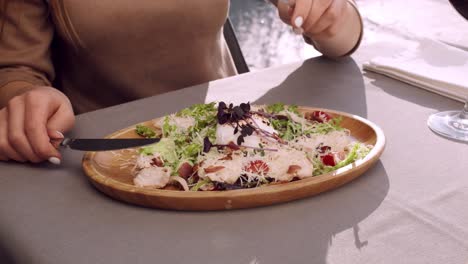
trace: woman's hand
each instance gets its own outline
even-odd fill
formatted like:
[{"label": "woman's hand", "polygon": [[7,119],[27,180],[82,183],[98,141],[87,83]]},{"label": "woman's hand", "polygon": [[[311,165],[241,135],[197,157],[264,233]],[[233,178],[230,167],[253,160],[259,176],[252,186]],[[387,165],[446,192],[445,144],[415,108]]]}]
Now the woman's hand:
[{"label": "woman's hand", "polygon": [[277,4],[280,16],[282,20],[292,26],[295,32],[299,34],[303,34],[309,37],[319,46],[320,51],[327,53],[332,56],[339,56],[344,54],[352,49],[357,44],[362,28],[357,10],[346,0],[278,0]]},{"label": "woman's hand", "polygon": [[51,87],[36,87],[28,91],[11,99],[6,107],[0,110],[0,160],[4,161],[13,160],[20,162],[30,162],[37,163],[46,160],[59,164],[61,159],[60,153],[50,142],[51,139],[63,138],[63,133],[69,130],[73,127],[75,119],[71,104],[67,97],[58,90]]},{"label": "woman's hand", "polygon": [[347,0],[294,0],[290,1],[280,1],[278,5],[282,19],[285,20],[292,25],[297,33],[301,33],[305,32],[313,36],[332,36],[336,34],[345,21],[345,12],[348,4]]}]

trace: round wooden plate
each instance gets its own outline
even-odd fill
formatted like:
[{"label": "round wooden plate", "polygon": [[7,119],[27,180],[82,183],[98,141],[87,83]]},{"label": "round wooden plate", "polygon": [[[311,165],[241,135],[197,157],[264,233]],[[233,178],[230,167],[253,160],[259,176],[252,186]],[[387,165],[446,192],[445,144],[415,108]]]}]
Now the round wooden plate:
[{"label": "round wooden plate", "polygon": [[[132,184],[133,180],[131,173],[133,166],[131,161],[136,149],[110,152],[89,152],[84,155],[83,162],[84,171],[96,188],[115,199],[134,204],[147,207],[178,210],[217,210],[247,208],[270,205],[294,200],[315,195],[322,192],[334,189],[347,183],[361,175],[373,165],[380,158],[385,146],[385,137],[381,129],[373,123],[363,118],[346,113],[325,109],[305,107],[299,107],[300,112],[306,112],[319,110],[329,113],[334,117],[343,116],[342,126],[350,130],[354,139],[365,144],[370,144],[374,147],[365,159],[359,160],[335,171],[325,174],[296,181],[250,189],[222,191],[200,191],[196,192],[165,189],[157,189],[136,187]],[[131,126],[107,136],[107,138],[133,138],[139,136],[134,132],[135,126]],[[142,123],[152,127],[156,119]]]}]

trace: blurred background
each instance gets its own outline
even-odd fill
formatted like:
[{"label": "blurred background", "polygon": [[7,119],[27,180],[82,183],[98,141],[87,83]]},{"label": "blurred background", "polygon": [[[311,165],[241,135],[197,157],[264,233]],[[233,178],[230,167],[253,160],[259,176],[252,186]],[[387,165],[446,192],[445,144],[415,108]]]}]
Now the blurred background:
[{"label": "blurred background", "polygon": [[247,63],[251,71],[292,62],[302,59],[320,55],[312,46],[305,44],[301,36],[295,35],[290,26],[283,23],[278,16],[276,7],[267,0],[231,0],[230,14],[230,18],[236,32],[238,40],[245,57]]},{"label": "blurred background", "polygon": [[[422,36],[437,39],[449,44],[468,50],[468,24],[450,5],[448,0],[356,0],[364,20],[365,32],[361,49],[365,49],[366,45],[383,45],[392,41],[400,43],[415,37]],[[267,0],[231,0],[230,17],[237,35],[240,45],[251,71],[292,62],[320,55],[312,46],[305,44],[301,36],[296,35],[292,32],[291,27],[284,24],[278,17],[276,8]]]}]

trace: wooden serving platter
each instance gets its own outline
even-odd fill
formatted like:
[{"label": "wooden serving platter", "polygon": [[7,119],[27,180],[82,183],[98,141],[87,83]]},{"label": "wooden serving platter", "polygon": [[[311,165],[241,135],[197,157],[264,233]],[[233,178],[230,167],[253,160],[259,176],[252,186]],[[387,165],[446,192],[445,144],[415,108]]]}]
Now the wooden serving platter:
[{"label": "wooden serving platter", "polygon": [[[110,152],[91,152],[85,153],[82,164],[85,173],[96,188],[102,192],[118,200],[137,205],[154,208],[181,210],[221,210],[247,208],[263,206],[295,200],[311,196],[340,187],[361,175],[377,162],[385,148],[385,137],[383,132],[378,126],[366,119],[350,114],[326,109],[306,107],[299,107],[300,112],[323,111],[329,113],[334,117],[343,116],[342,126],[350,130],[352,138],[364,144],[370,144],[375,146],[365,159],[359,160],[335,171],[317,176],[291,182],[271,185],[257,188],[225,191],[185,191],[166,189],[140,188],[133,185],[132,167],[132,156],[136,154],[136,149]],[[110,134],[107,138],[132,138],[139,137],[134,131],[135,125]],[[156,119],[141,123],[151,127]]]}]

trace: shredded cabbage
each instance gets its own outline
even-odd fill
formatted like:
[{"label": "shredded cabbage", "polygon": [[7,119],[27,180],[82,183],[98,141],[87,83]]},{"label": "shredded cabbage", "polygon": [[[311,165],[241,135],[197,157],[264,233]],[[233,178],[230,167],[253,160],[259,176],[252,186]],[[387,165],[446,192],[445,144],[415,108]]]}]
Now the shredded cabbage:
[{"label": "shredded cabbage", "polygon": [[336,117],[327,122],[323,122],[323,123],[316,122],[307,126],[306,127],[303,132],[304,135],[317,134],[327,134],[333,131],[341,131],[344,129],[341,127],[342,117]]}]

